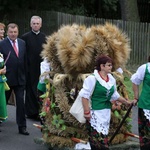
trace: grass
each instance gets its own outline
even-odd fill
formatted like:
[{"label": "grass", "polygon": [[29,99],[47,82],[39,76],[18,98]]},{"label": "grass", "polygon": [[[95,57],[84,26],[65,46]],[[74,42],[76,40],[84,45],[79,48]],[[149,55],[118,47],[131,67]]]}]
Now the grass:
[{"label": "grass", "polygon": [[[133,100],[134,96],[133,90],[132,87],[132,83],[130,79],[131,78],[127,78],[129,79],[124,81],[124,85],[126,86],[126,91],[127,89],[128,95],[130,100]],[[142,83],[139,87],[139,91],[141,92],[142,88]]]},{"label": "grass", "polygon": [[134,94],[132,88],[132,83],[129,79],[128,81],[124,81],[124,83],[126,87],[126,89],[128,93],[129,99],[133,100],[134,96]]}]

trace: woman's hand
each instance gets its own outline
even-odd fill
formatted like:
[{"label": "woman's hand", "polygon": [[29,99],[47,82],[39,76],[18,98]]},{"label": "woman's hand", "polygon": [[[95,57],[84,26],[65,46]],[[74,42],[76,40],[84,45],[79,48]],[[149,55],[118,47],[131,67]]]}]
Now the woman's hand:
[{"label": "woman's hand", "polygon": [[128,99],[127,102],[126,106],[130,106],[131,105],[136,106],[138,101],[139,100],[136,99],[132,100],[129,101]]},{"label": "woman's hand", "polygon": [[86,120],[90,121],[91,116],[90,111],[91,110],[87,111],[84,111],[84,116]]},{"label": "woman's hand", "polygon": [[132,100],[133,107],[134,106],[136,106],[138,101],[138,99],[136,99]]},{"label": "woman's hand", "polygon": [[82,97],[82,102],[84,110],[84,116],[86,120],[90,120],[91,117],[89,105],[89,100],[85,98]]},{"label": "woman's hand", "polygon": [[0,69],[0,74],[2,75],[6,73],[6,67],[5,65],[3,69]]},{"label": "woman's hand", "polygon": [[118,100],[119,101],[126,105],[127,106],[128,106],[132,105],[132,101],[124,98],[125,97],[119,97]]}]

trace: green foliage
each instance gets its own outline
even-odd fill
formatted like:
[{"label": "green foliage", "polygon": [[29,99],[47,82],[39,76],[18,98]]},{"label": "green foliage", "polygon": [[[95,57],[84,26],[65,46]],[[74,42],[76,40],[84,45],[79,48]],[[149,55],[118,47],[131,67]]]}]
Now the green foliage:
[{"label": "green foliage", "polygon": [[42,112],[38,115],[40,115],[40,117],[45,117],[46,116],[46,112]]},{"label": "green foliage", "polygon": [[117,11],[117,6],[118,0],[103,0],[104,3],[103,8],[107,11],[112,11],[110,10]]},{"label": "green foliage", "polygon": [[[124,83],[126,87],[127,91],[129,95],[129,99],[132,100],[133,100],[134,96],[133,90],[132,87],[132,83],[128,77],[128,80],[126,76],[124,82]],[[141,92],[142,88],[142,83],[139,87],[139,92]]]},{"label": "green foliage", "polygon": [[[0,0],[0,11],[7,13],[10,13],[11,11],[18,10],[34,10],[39,11],[43,10],[52,11],[57,11],[71,14],[76,15],[81,15],[93,17],[96,16],[96,12],[97,14],[95,7],[97,1],[98,3],[98,0],[80,0],[76,1],[72,0],[54,0],[56,1],[49,0],[45,0],[44,2],[41,0],[32,0],[28,1],[24,0],[15,0],[12,4],[12,1],[10,0],[4,0],[6,1]],[[109,3],[111,2],[104,0],[100,0],[103,1],[104,1],[104,8],[108,9],[108,8],[112,7],[114,10],[115,6],[115,3],[111,0],[109,0],[113,2]]]},{"label": "green foliage", "polygon": [[84,15],[85,14],[85,10],[84,3],[79,3],[81,4],[77,3],[77,0],[76,2],[71,0],[68,0],[64,5],[63,7],[60,7],[59,11],[65,12],[68,13],[76,15],[81,14],[79,15]]},{"label": "green foliage", "polygon": [[116,111],[115,109],[114,114],[117,118],[121,120],[122,119],[121,116],[117,110]]},{"label": "green foliage", "polygon": [[[12,12],[17,10],[18,11],[25,11],[29,10],[42,11],[56,11],[70,14],[75,15],[81,15],[91,17],[98,17],[110,19],[120,19],[121,17],[121,13],[120,9],[121,9],[120,5],[119,0],[76,0],[78,1],[72,0],[43,0],[45,1],[39,0],[29,0],[31,1],[23,0],[16,0],[12,2],[11,0],[0,0],[0,14],[1,20],[4,20],[4,16],[6,18],[8,14],[12,19]],[[145,12],[148,13],[143,8],[147,8],[145,7],[146,3],[148,7],[148,4],[149,6],[150,0],[148,0],[144,2],[139,1],[139,9],[141,8],[140,12],[142,12],[142,17]],[[7,24],[8,21],[2,21]],[[142,7],[141,5],[142,3]]]},{"label": "green foliage", "polygon": [[25,0],[16,0],[12,2],[11,0],[0,0],[0,11],[4,11],[5,12],[9,11],[18,10],[24,8],[26,8],[31,4],[29,3],[30,1],[29,2]]},{"label": "green foliage", "polygon": [[64,129],[65,131],[66,127],[64,124],[64,120],[61,119],[61,115],[60,114],[58,115],[53,115],[53,118],[52,123],[56,128],[60,128],[60,126],[63,131]]},{"label": "green foliage", "polygon": [[40,96],[40,98],[44,98],[42,99],[46,98],[46,94],[47,95],[45,92],[44,94]]},{"label": "green foliage", "polygon": [[51,108],[55,108],[56,106],[56,104],[55,103],[51,103]]},{"label": "green foliage", "polygon": [[125,77],[124,82],[125,85],[129,96],[129,99],[133,99],[134,97],[132,87],[132,83],[129,78],[130,77]]}]

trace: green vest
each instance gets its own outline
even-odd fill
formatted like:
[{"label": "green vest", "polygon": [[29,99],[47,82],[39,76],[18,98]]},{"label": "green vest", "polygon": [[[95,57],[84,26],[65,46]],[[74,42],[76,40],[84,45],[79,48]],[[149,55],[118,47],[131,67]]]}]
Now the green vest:
[{"label": "green vest", "polygon": [[139,108],[146,109],[150,110],[150,73],[148,71],[148,64],[146,64],[145,76],[143,81],[143,85],[141,94],[139,98],[138,105]]},{"label": "green vest", "polygon": [[97,81],[96,82],[95,89],[94,89],[91,99],[91,105],[93,110],[99,110],[107,108],[111,108],[111,104],[110,100],[112,95],[114,92],[114,86],[110,87],[112,88],[108,90],[108,89],[103,86]]},{"label": "green vest", "polygon": [[47,84],[38,82],[37,89],[43,92],[44,94],[46,91],[46,85]]}]

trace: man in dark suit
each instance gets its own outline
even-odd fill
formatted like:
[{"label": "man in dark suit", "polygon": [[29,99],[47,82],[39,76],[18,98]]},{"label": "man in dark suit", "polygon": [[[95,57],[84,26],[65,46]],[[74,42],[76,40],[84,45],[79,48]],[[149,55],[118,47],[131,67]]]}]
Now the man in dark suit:
[{"label": "man in dark suit", "polygon": [[[16,119],[19,131],[19,133],[25,135],[29,135],[29,134],[26,130],[26,123],[25,110],[24,99],[26,80],[26,49],[25,42],[22,40],[18,38],[19,28],[18,30],[18,25],[14,23],[10,23],[7,27],[7,36],[4,40],[0,42],[0,51],[3,55],[6,62],[6,72],[7,82],[10,88],[10,90],[8,91],[6,91],[6,96],[7,104],[10,97],[12,90],[14,91],[16,99]],[[8,56],[9,54],[9,58]]]}]

